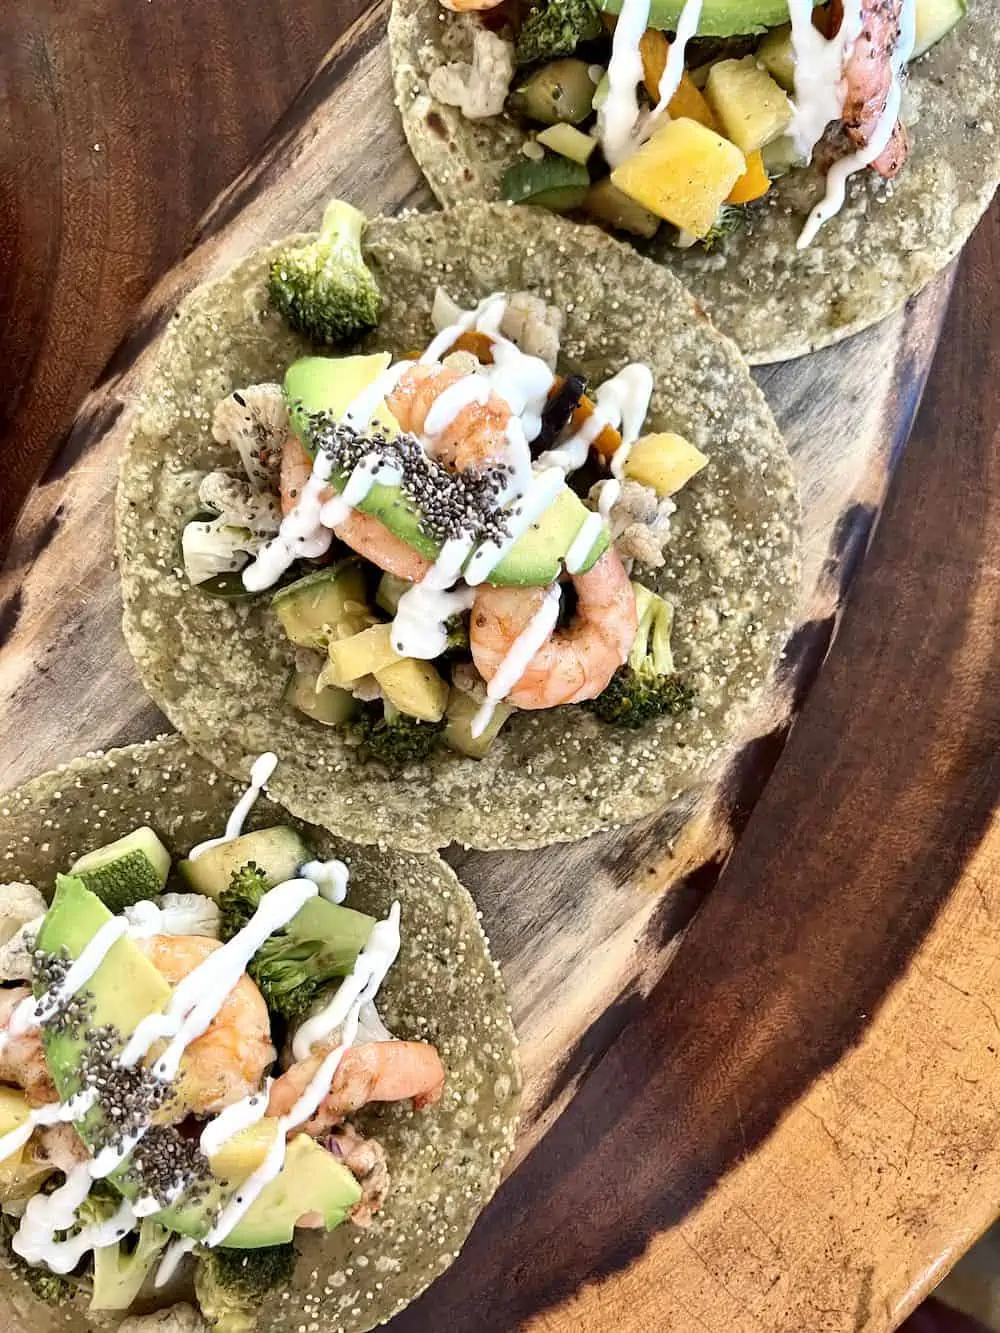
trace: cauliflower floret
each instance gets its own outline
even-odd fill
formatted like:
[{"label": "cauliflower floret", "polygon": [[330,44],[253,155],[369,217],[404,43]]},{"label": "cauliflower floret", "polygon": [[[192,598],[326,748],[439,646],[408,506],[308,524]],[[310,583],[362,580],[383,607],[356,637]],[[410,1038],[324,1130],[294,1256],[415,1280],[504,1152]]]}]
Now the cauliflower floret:
[{"label": "cauliflower floret", "polygon": [[[196,935],[216,939],[220,938],[220,910],[216,901],[197,893],[166,893],[160,897],[159,904],[162,916],[159,926],[160,933],[168,935]],[[124,915],[132,924],[140,924],[145,918],[135,912],[135,908],[126,908]]]},{"label": "cauliflower floret", "polygon": [[485,28],[479,28],[473,36],[473,63],[455,62],[440,66],[431,73],[429,87],[431,95],[444,104],[458,107],[467,119],[480,119],[500,115],[503,111],[515,71],[515,45]]},{"label": "cauliflower floret", "polygon": [[227,524],[239,527],[247,527],[257,535],[272,535],[277,532],[280,522],[280,514],[277,500],[272,494],[255,491],[250,482],[223,470],[207,473],[199,485],[199,502],[223,516]]},{"label": "cauliflower floret", "polygon": [[0,982],[32,981],[33,977],[33,957],[38,933],[44,919],[44,914],[21,926],[10,939],[0,946]]},{"label": "cauliflower floret", "polygon": [[248,478],[255,489],[277,493],[282,446],[289,430],[289,415],[281,385],[266,382],[235,391],[217,405],[213,418],[212,433],[215,440],[238,451]]},{"label": "cauliflower floret", "polygon": [[[616,550],[624,560],[631,560],[650,569],[656,569],[664,564],[663,552],[669,539],[670,517],[677,507],[669,497],[660,498],[652,488],[631,480],[627,480],[622,484],[620,494],[610,510],[609,521]],[[605,481],[596,484],[589,493],[590,502],[596,508],[600,501],[602,490],[609,483]]]},{"label": "cauliflower floret", "polygon": [[549,305],[540,297],[530,292],[517,292],[510,298],[500,327],[501,333],[512,341],[527,355],[538,357],[555,371],[564,319],[563,312],[556,307]]},{"label": "cauliflower floret", "polygon": [[34,886],[24,882],[13,881],[0,884],[0,945],[7,944],[22,927],[40,917],[44,916],[47,910],[47,904],[41,892]]},{"label": "cauliflower floret", "polygon": [[180,1303],[148,1315],[134,1316],[126,1319],[119,1325],[118,1333],[208,1333],[208,1325],[199,1311],[189,1304]]}]

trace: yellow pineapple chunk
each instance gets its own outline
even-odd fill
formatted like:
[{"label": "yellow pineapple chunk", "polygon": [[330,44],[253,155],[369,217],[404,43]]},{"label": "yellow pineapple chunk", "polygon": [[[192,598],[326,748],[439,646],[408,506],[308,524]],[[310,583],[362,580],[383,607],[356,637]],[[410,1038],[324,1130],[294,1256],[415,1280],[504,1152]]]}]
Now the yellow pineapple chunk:
[{"label": "yellow pineapple chunk", "polygon": [[748,156],[784,133],[792,119],[793,109],[787,95],[766,70],[759,65],[752,55],[739,60],[724,60],[713,65],[705,89],[705,96],[720,122],[724,133]]},{"label": "yellow pineapple chunk", "polygon": [[647,434],[634,444],[627,458],[624,469],[626,477],[653,488],[659,497],[668,497],[680,490],[694,475],[707,465],[709,459],[681,435],[670,432]]},{"label": "yellow pineapple chunk", "polygon": [[611,180],[616,187],[647,209],[685,231],[699,237],[706,235],[714,224],[721,206],[746,168],[745,156],[735,145],[712,130],[687,117],[666,121],[637,152],[627,159],[612,173]]},{"label": "yellow pineapple chunk", "polygon": [[795,55],[790,24],[771,30],[763,40],[757,52],[757,59],[780,86],[788,93],[793,93],[795,89]]}]

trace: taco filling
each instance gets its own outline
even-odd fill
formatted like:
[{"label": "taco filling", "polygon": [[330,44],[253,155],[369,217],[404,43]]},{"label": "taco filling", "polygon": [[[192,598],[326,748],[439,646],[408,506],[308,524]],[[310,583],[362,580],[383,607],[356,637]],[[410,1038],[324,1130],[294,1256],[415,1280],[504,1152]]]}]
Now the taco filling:
[{"label": "taco filling", "polygon": [[[513,710],[538,711],[586,703],[606,722],[632,727],[691,708],[694,693],[672,667],[670,604],[631,575],[633,564],[655,569],[664,563],[676,493],[709,459],[677,432],[643,433],[654,385],[649,366],[632,362],[598,384],[559,369],[563,312],[528,292],[494,293],[466,311],[440,287],[433,296],[434,339],[398,361],[387,354],[301,358],[288,368],[283,385],[252,385],[223,399],[215,412],[215,438],[243,439],[241,476],[222,469],[205,475],[198,494],[210,511],[190,520],[181,540],[189,582],[208,594],[266,597],[298,655],[286,696],[288,704],[320,725],[350,728],[364,750],[387,765],[423,758],[439,743],[471,758],[482,758]],[[272,296],[299,323],[318,327],[341,278],[328,275],[287,297],[304,253],[294,248],[271,265]],[[328,208],[319,245],[360,222],[355,209],[336,201]]]},{"label": "taco filling", "polygon": [[[140,1297],[152,1304],[189,1254],[195,1254],[194,1290],[205,1319],[227,1330],[249,1330],[264,1298],[291,1283],[297,1234],[372,1225],[402,1164],[353,1122],[368,1103],[409,1102],[416,1111],[440,1101],[447,1075],[435,1044],[392,1037],[375,1004],[400,947],[400,902],[381,920],[351,907],[348,868],[338,859],[318,860],[298,830],[285,824],[243,833],[243,824],[275,765],[274,755],[263,755],[223,834],[198,844],[177,866],[153,829],[145,826],[84,855],[57,877],[50,906],[36,887],[18,882],[0,886],[6,941],[0,953],[0,1132],[0,1195],[9,1261],[38,1295],[63,1304],[84,1297],[89,1313],[127,1311]],[[166,891],[173,874],[185,891]]]},{"label": "taco filling", "polygon": [[517,158],[509,163],[500,185],[503,198],[564,211],[579,210],[613,230],[651,239],[666,223],[677,247],[712,247],[722,236],[746,226],[777,178],[814,161],[825,171],[825,186],[797,239],[803,249],[844,205],[848,179],[869,170],[890,182],[904,169],[909,149],[904,97],[907,66],[954,27],[965,13],[965,0],[636,0],[543,0],[531,6],[519,0],[441,0],[443,22],[474,26],[471,60],[441,64],[430,75],[430,96],[476,123],[503,115],[528,132]]}]

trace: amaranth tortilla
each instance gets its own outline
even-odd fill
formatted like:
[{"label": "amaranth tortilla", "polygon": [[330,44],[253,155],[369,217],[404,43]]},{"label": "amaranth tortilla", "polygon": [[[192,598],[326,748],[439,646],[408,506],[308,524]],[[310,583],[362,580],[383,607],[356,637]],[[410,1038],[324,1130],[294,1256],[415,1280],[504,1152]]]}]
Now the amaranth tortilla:
[{"label": "amaranth tortilla", "polygon": [[533,847],[571,839],[654,812],[703,775],[743,721],[787,635],[798,591],[796,490],[787,451],[763,397],[732,344],[715,332],[673,275],[600,232],[535,210],[477,204],[447,213],[372,222],[367,252],[387,301],[381,323],[367,344],[400,356],[425,346],[432,336],[431,307],[437,283],[467,307],[493,291],[531,289],[566,311],[562,364],[598,383],[632,360],[650,364],[655,386],[647,429],[677,429],[712,459],[679,496],[665,568],[637,574],[676,605],[673,643],[678,668],[698,691],[694,711],[632,732],[611,728],[580,707],[514,715],[481,763],[439,747],[427,761],[396,775],[361,757],[349,733],[319,725],[293,711],[281,699],[294,654],[265,596],[250,602],[221,602],[190,586],[180,565],[180,534],[197,507],[198,482],[206,469],[237,465],[236,453],[212,441],[210,423],[216,403],[236,387],[279,378],[304,347],[266,306],[265,278],[274,246],[254,254],[218,283],[198,290],[185,301],[165,336],[124,452],[117,506],[126,638],[148,691],[194,748],[230,773],[244,775],[253,756],[272,749],[281,760],[270,791],[293,812],[362,840],[427,849],[455,841],[483,848]]},{"label": "amaranth tortilla", "polygon": [[[911,154],[901,174],[888,188],[870,170],[853,179],[844,209],[803,252],[795,245],[810,209],[824,196],[825,180],[817,166],[795,171],[777,180],[765,201],[751,209],[751,224],[707,252],[699,246],[680,251],[671,243],[669,227],[639,248],[673,269],[709,312],[718,328],[733,338],[752,364],[797,357],[868,327],[897,310],[955,257],[988,205],[1000,180],[1000,40],[996,8],[986,0],[970,0],[968,13],[946,38],[910,66],[902,116],[910,128]],[[397,101],[410,147],[439,200],[447,206],[470,198],[497,199],[504,170],[519,159],[528,134],[509,116],[473,121],[429,95],[432,70],[455,60],[470,60],[476,16],[447,13],[438,0],[394,0],[389,29]]]},{"label": "amaranth tortilla", "polygon": [[[386,852],[356,846],[319,829],[299,824],[300,830],[321,857],[342,857],[351,871],[347,904],[382,918],[396,898],[401,902],[401,952],[380,993],[379,1012],[395,1036],[434,1042],[448,1074],[443,1101],[427,1110],[413,1113],[408,1103],[373,1107],[353,1118],[363,1132],[376,1136],[387,1150],[392,1185],[384,1207],[368,1231],[346,1224],[331,1233],[296,1231],[299,1262],[288,1295],[277,1294],[261,1311],[260,1328],[271,1333],[293,1333],[305,1325],[325,1333],[360,1333],[390,1318],[449,1266],[497,1184],[514,1139],[520,1087],[514,1032],[500,975],[492,960],[470,896],[439,857]],[[55,877],[83,853],[149,823],[177,859],[199,841],[218,835],[243,788],[194,756],[178,737],[80,759],[0,797],[0,881],[23,880],[50,894]],[[0,1325],[43,1333],[108,1324],[41,1303],[0,1264]],[[249,828],[289,821],[285,812],[263,797],[251,815]]]}]

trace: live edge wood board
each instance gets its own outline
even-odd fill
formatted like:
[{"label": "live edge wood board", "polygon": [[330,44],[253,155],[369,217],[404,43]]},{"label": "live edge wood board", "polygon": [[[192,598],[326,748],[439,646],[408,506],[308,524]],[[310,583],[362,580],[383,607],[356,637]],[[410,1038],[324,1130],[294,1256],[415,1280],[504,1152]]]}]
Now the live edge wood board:
[{"label": "live edge wood board", "polygon": [[[778,784],[764,795],[733,874],[715,886],[826,657],[912,424],[951,290],[946,274],[904,313],[842,347],[758,373],[797,461],[805,515],[805,578],[799,623],[750,732],[703,791],[655,820],[571,847],[526,854],[448,853],[480,904],[510,990],[526,1070],[526,1115],[511,1176],[455,1270],[398,1323],[411,1327],[593,1329],[886,1329],[898,1320],[956,1248],[988,1222],[1000,1179],[1000,1155],[988,1113],[997,1087],[993,1053],[999,1031],[987,960],[996,961],[997,845],[984,839],[996,796],[996,707],[983,702],[997,580],[977,577],[998,517],[985,480],[970,523],[970,481],[991,462],[987,446],[954,464],[965,484],[940,489],[953,511],[924,514],[934,550],[906,572],[968,614],[934,652],[932,628],[902,656],[877,626],[854,625],[856,658],[838,648],[838,670],[859,676],[829,768],[804,763],[798,734]],[[265,154],[208,210],[191,253],[152,293],[20,519],[0,589],[0,788],[84,751],[150,736],[165,726],[143,695],[121,639],[110,517],[118,451],[158,337],[180,297],[198,281],[218,275],[261,241],[311,224],[326,197],[340,192],[370,211],[430,205],[393,115],[381,4],[349,30],[279,125]],[[918,746],[913,773],[891,767],[895,741],[922,726],[940,742],[931,756]],[[971,736],[941,677],[922,678],[930,667],[948,673],[978,726]],[[877,807],[895,824],[866,841],[859,830]],[[888,676],[881,695],[869,694],[857,659]],[[982,397],[979,438],[989,440],[997,410]],[[939,1153],[949,1155],[955,1198],[943,1191]],[[797,765],[809,787],[796,804],[788,782]],[[919,511],[921,500],[911,469],[907,497]],[[969,957],[959,956],[954,939],[969,932]],[[966,1080],[960,1112],[951,1079]]]}]

